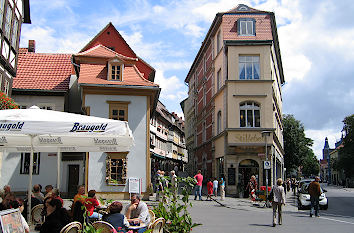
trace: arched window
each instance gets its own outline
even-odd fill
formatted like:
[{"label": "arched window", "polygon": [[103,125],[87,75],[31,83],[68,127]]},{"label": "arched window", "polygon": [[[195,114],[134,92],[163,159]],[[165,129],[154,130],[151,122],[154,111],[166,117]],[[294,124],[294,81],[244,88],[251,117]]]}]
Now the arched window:
[{"label": "arched window", "polygon": [[260,127],[260,109],[259,104],[258,104],[254,102],[244,102],[240,104],[240,127]]},{"label": "arched window", "polygon": [[217,133],[218,135],[221,131],[221,112],[220,110],[217,114]]}]

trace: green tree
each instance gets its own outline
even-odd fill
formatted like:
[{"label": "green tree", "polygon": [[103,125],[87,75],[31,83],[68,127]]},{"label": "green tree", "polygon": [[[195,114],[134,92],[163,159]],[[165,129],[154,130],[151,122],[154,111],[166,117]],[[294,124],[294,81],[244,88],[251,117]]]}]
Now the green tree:
[{"label": "green tree", "polygon": [[313,145],[313,140],[305,136],[304,127],[300,121],[295,119],[293,115],[283,115],[283,128],[284,126],[283,134],[285,155],[284,160],[285,166],[287,170],[288,175],[292,171],[297,169],[301,164],[303,166],[302,162],[305,160],[307,161],[311,161],[310,156],[314,154],[311,148],[309,148]]},{"label": "green tree", "polygon": [[338,165],[337,165],[339,169],[343,169],[346,177],[350,177],[349,178],[354,176],[354,165],[353,167],[354,161],[354,113],[353,115],[347,116],[343,121],[344,125],[343,129],[345,133],[345,136],[343,140],[343,146],[340,150],[339,152]]},{"label": "green tree", "polygon": [[310,148],[305,158],[302,159],[302,167],[301,171],[304,176],[318,175],[320,170],[319,162],[318,160],[311,149]]}]

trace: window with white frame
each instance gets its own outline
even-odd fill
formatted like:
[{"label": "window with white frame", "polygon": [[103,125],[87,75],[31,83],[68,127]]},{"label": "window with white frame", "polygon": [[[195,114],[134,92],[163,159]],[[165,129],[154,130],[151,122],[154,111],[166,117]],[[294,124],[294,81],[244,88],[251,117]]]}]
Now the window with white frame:
[{"label": "window with white frame", "polygon": [[256,80],[260,79],[260,57],[258,56],[248,56],[240,55],[239,58],[239,79],[244,80],[246,79],[249,80],[255,79]]},{"label": "window with white frame", "polygon": [[221,111],[218,111],[217,116],[217,133],[218,135],[221,131]]},{"label": "window with white frame", "polygon": [[3,18],[5,6],[4,3],[5,5],[5,0],[0,0],[0,29],[3,21]]},{"label": "window with white frame", "polygon": [[260,109],[259,104],[258,104],[254,102],[244,102],[240,104],[240,127],[260,127]]},{"label": "window with white frame", "polygon": [[[21,159],[20,174],[29,174],[30,164],[30,153],[21,153]],[[33,156],[33,170],[32,174],[37,175],[39,174],[40,164],[40,153],[34,153]]]},{"label": "window with white frame", "polygon": [[255,36],[255,19],[249,18],[242,18],[238,20],[238,33],[239,35],[248,36]]},{"label": "window with white frame", "polygon": [[12,9],[10,5],[10,4],[7,5],[6,14],[4,28],[4,33],[8,40],[10,41],[11,38],[10,37],[11,28],[12,14]]}]

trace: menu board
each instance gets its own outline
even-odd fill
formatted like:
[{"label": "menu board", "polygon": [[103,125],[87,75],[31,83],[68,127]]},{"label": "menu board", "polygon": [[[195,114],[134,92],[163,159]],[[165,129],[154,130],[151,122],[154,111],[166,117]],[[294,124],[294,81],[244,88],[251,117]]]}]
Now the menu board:
[{"label": "menu board", "polygon": [[19,209],[10,209],[8,210],[0,211],[0,216],[1,232],[4,233],[23,233],[25,232],[24,227],[22,223],[21,216]]},{"label": "menu board", "polygon": [[138,178],[129,178],[129,193],[133,193],[140,194],[140,179]]}]

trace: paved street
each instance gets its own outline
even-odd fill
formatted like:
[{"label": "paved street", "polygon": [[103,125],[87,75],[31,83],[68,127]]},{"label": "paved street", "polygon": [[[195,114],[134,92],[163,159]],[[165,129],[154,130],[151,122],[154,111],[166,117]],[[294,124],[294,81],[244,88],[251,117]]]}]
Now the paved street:
[{"label": "paved street", "polygon": [[287,204],[284,209],[283,225],[272,228],[272,208],[266,209],[252,206],[251,202],[247,199],[226,198],[225,204],[226,208],[213,201],[193,201],[194,206],[190,209],[194,221],[204,224],[195,228],[192,232],[241,232],[245,233],[250,232],[305,232],[309,233],[313,232],[330,233],[346,233],[353,232],[354,224],[354,189],[344,189],[330,186],[325,188],[329,191],[326,194],[329,200],[329,209],[320,211],[321,218],[309,218],[309,210],[302,210],[298,211],[295,199],[291,192],[287,194]]}]

